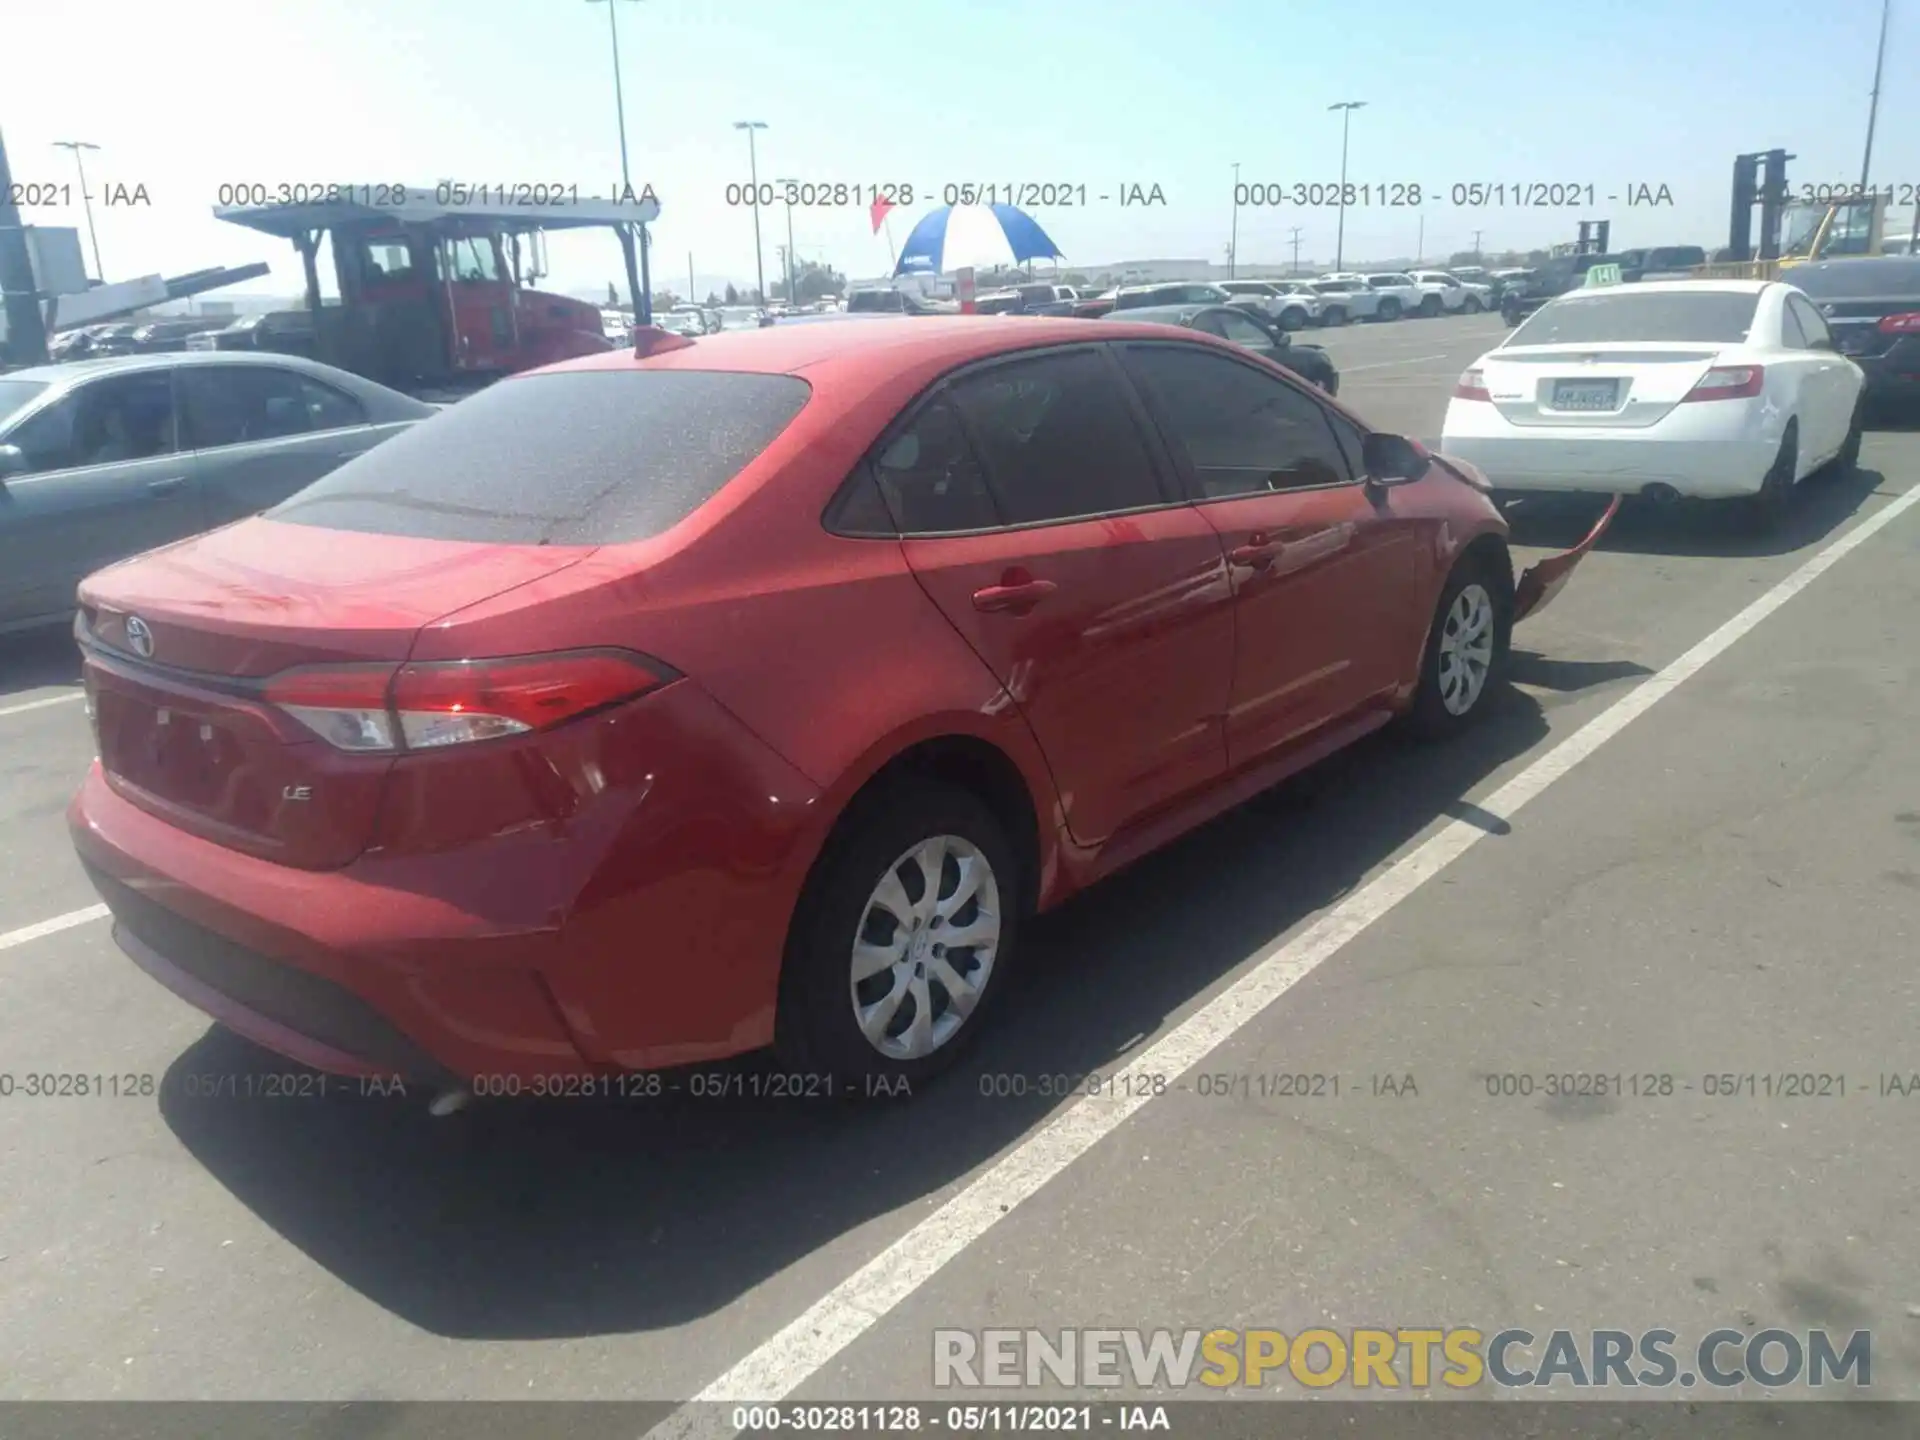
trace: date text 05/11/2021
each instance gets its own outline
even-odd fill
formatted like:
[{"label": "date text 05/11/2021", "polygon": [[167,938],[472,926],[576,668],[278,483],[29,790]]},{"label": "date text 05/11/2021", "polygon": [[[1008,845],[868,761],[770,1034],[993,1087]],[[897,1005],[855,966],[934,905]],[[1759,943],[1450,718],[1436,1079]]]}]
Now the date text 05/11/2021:
[{"label": "date text 05/11/2021", "polygon": [[783,204],[804,209],[894,207],[922,205],[1008,205],[1019,209],[1086,208],[1096,204],[1113,204],[1122,207],[1165,207],[1169,203],[1164,187],[1157,182],[1135,181],[1088,182],[1077,180],[958,182],[928,185],[905,182],[871,182],[788,180],[726,184],[722,201],[730,207]]},{"label": "date text 05/11/2021", "polygon": [[1345,206],[1363,208],[1418,208],[1443,205],[1458,209],[1547,208],[1582,208],[1604,201],[1625,203],[1628,208],[1670,208],[1676,203],[1669,185],[1639,182],[1603,187],[1593,182],[1507,181],[1475,181],[1436,185],[1408,181],[1347,182],[1335,181],[1258,181],[1237,183],[1233,188],[1234,204],[1254,208],[1321,208]]}]

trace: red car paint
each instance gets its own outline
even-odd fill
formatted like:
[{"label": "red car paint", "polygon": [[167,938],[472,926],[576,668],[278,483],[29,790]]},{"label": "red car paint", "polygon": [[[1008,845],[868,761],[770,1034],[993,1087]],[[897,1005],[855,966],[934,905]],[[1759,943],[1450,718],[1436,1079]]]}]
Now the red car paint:
[{"label": "red car paint", "polygon": [[[1411,697],[1439,590],[1463,549],[1506,528],[1470,472],[1434,467],[1414,483],[1268,493],[978,534],[905,539],[837,536],[821,520],[837,491],[902,409],[954,367],[1047,347],[1162,342],[1238,356],[1365,429],[1353,412],[1219,339],[1155,326],[1020,320],[921,319],[774,329],[578,360],[547,373],[643,369],[799,375],[812,392],[790,423],[718,493],[662,533],[633,543],[520,545],[413,539],[258,518],[102,570],[82,585],[80,630],[100,752],[70,810],[70,829],[131,957],[184,998],[267,1047],[340,1074],[583,1075],[720,1058],[769,1044],[789,918],[837,819],[875,773],[916,745],[957,743],[1013,779],[1042,909],[1385,722]],[[563,724],[445,748],[349,754],[307,729],[285,707],[355,694],[425,715],[464,684],[497,708],[558,706]],[[449,661],[563,655],[479,675]],[[511,378],[468,405],[538,378]]]}]

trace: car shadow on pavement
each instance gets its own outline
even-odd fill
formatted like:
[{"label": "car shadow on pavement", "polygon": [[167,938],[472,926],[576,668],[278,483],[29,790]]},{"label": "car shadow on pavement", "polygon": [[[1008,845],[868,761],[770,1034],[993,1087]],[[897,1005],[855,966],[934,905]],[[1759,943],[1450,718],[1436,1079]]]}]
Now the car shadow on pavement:
[{"label": "car shadow on pavement", "polygon": [[[336,1083],[326,1099],[205,1099],[207,1076],[285,1074],[298,1069],[215,1027],[177,1058],[162,1083],[160,1112],[184,1147],[264,1223],[368,1299],[427,1331],[447,1337],[519,1339],[612,1335],[677,1326],[712,1314],[826,1247],[846,1242],[805,1285],[809,1298],[843,1277],[956,1185],[1040,1125],[1055,1106],[1047,1078],[1109,1073],[1177,1015],[1281,935],[1351,892],[1410,839],[1449,815],[1491,822],[1460,797],[1546,736],[1545,714],[1524,692],[1501,691],[1476,730],[1447,745],[1425,746],[1382,733],[1275,789],[1029,925],[1021,969],[982,1043],[953,1071],[909,1100],[815,1100],[479,1101],[452,1118],[429,1119],[419,1090],[405,1100],[361,1096],[356,1083]],[[765,1076],[767,1062],[753,1059],[703,1073],[731,1077]]]},{"label": "car shadow on pavement", "polygon": [[79,684],[81,668],[79,650],[69,629],[52,629],[0,636],[0,700],[32,690]]},{"label": "car shadow on pavement", "polygon": [[[1680,500],[1663,503],[1630,499],[1600,541],[1599,551],[1636,554],[1728,558],[1788,555],[1817,545],[1845,523],[1871,495],[1887,487],[1883,474],[1863,467],[1846,474],[1817,473],[1804,479],[1795,489],[1792,507],[1776,532],[1761,533],[1735,503]],[[1606,502],[1598,497],[1539,496],[1519,500],[1503,510],[1515,545],[1553,549],[1569,548],[1586,535]]]}]

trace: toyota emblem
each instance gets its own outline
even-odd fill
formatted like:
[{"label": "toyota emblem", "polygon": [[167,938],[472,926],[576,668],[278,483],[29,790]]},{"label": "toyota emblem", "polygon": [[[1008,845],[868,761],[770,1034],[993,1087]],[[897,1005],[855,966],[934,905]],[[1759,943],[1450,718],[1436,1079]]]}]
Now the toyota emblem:
[{"label": "toyota emblem", "polygon": [[133,653],[142,658],[150,658],[154,651],[154,640],[149,625],[138,616],[129,616],[125,623],[125,633],[128,644]]}]

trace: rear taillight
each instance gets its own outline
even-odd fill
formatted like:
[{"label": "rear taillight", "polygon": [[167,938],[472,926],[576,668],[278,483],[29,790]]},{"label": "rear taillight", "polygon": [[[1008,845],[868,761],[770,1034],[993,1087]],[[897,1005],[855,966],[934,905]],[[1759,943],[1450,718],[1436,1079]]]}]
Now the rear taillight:
[{"label": "rear taillight", "polygon": [[1882,333],[1899,334],[1920,332],[1920,312],[1908,312],[1883,317],[1878,323],[1877,329]]},{"label": "rear taillight", "polygon": [[1733,366],[1710,368],[1683,399],[1684,403],[1754,397],[1761,393],[1764,380],[1764,366]]},{"label": "rear taillight", "polygon": [[671,679],[671,672],[628,651],[592,650],[533,656],[417,664],[316,666],[287,671],[267,682],[264,698],[335,748],[358,753],[396,753],[484,741],[544,729],[653,690]]},{"label": "rear taillight", "polygon": [[1491,395],[1485,386],[1483,372],[1475,367],[1464,372],[1457,383],[1452,398],[1474,401],[1491,401]]}]

